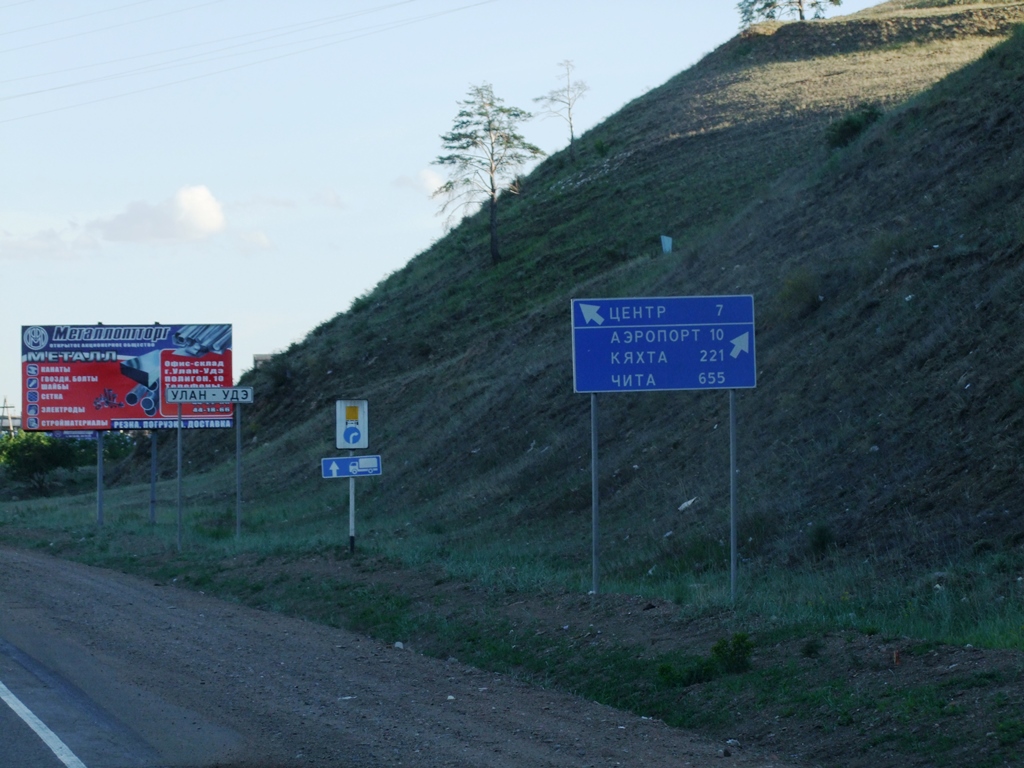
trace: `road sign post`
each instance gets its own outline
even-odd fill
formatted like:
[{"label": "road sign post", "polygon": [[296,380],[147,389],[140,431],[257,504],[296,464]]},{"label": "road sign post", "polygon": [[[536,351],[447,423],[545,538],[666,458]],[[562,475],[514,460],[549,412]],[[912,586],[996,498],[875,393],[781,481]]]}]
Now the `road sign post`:
[{"label": "road sign post", "polygon": [[[236,428],[236,539],[241,537],[242,503],[242,450],[240,405],[254,403],[253,387],[168,387],[164,392],[165,403],[177,405],[178,453],[178,549],[181,549],[182,496],[181,492],[182,476],[182,407],[186,404],[193,405],[193,413],[203,413],[203,408],[207,406],[221,410],[225,405],[231,406]],[[153,474],[155,479],[155,444],[154,442]],[[153,516],[152,505],[155,505],[155,498],[151,503],[151,517]]]},{"label": "road sign post", "polygon": [[242,507],[242,429],[240,403],[235,403],[234,407],[234,411],[236,431],[236,539],[240,539],[241,533]]},{"label": "road sign post", "polygon": [[334,457],[321,459],[321,474],[324,479],[334,479],[349,478],[349,535],[350,553],[354,553],[355,549],[355,478],[360,477],[380,476],[382,472],[382,463],[380,455],[356,456],[351,452],[348,457]]},{"label": "road sign post", "polygon": [[[355,520],[356,516],[355,493],[355,477],[350,475],[348,484],[349,496],[349,545],[350,555],[354,555],[355,549]],[[350,450],[349,457],[353,456],[354,452]]]},{"label": "road sign post", "polygon": [[591,394],[592,461],[592,591],[597,593],[599,584],[598,566],[599,502],[597,446],[597,393],[729,389],[730,397],[730,580],[732,598],[735,602],[736,562],[736,466],[734,390],[756,387],[756,370],[753,297],[748,295],[729,296],[661,297],[578,299],[571,301],[574,392]]},{"label": "road sign post", "polygon": [[183,449],[182,426],[183,422],[182,415],[182,403],[177,404],[177,518],[177,549],[180,553],[182,549],[182,528],[183,506]]},{"label": "road sign post", "polygon": [[[349,448],[351,458],[355,449],[366,449],[369,445],[368,414],[368,400],[338,400],[336,404],[336,444],[338,448]],[[355,475],[349,475],[349,535],[350,553],[354,554],[355,548]]]}]

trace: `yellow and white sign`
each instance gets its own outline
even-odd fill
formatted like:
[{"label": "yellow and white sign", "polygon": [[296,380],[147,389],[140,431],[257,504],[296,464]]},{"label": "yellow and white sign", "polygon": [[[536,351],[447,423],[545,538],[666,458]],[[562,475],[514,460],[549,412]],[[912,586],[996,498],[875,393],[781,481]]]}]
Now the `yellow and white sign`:
[{"label": "yellow and white sign", "polygon": [[336,444],[339,449],[368,449],[368,400],[340,400],[336,402],[337,424],[337,435]]}]

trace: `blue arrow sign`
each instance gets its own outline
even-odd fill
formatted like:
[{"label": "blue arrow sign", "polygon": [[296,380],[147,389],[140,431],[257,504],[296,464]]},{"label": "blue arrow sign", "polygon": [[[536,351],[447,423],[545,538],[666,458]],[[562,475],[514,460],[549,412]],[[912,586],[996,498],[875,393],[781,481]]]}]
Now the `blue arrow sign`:
[{"label": "blue arrow sign", "polygon": [[655,297],[603,299],[578,299],[572,301],[574,391],[579,393],[756,388],[753,296]]},{"label": "blue arrow sign", "polygon": [[322,477],[328,479],[369,476],[377,476],[382,474],[382,467],[381,456],[377,455],[361,456],[326,458],[321,459]]}]

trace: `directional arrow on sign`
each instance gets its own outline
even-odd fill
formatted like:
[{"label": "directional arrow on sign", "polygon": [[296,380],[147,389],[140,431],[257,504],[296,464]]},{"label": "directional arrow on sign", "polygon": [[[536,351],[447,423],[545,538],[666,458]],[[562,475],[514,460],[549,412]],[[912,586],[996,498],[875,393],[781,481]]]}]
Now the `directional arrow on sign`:
[{"label": "directional arrow on sign", "polygon": [[730,341],[733,346],[733,348],[730,354],[732,358],[737,358],[741,352],[749,352],[749,333],[745,333]]},{"label": "directional arrow on sign", "polygon": [[581,303],[580,306],[584,319],[586,323],[594,322],[598,325],[603,325],[604,319],[599,313],[600,307],[599,305],[591,305]]},{"label": "directional arrow on sign", "polygon": [[338,477],[339,468],[337,462],[332,462],[329,467],[332,477]]}]

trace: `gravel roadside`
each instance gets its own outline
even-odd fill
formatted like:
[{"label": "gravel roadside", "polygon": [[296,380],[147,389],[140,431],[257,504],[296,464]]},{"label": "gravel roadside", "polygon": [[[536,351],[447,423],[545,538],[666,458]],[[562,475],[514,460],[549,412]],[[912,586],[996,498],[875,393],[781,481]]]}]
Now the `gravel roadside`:
[{"label": "gravel roadside", "polygon": [[653,721],[451,661],[442,662],[345,631],[244,607],[185,590],[37,554],[0,548],[0,638],[84,692],[111,721],[117,722],[161,755],[160,766],[283,768],[287,766],[645,766],[650,768],[713,765],[784,766],[776,757],[716,743]]}]

